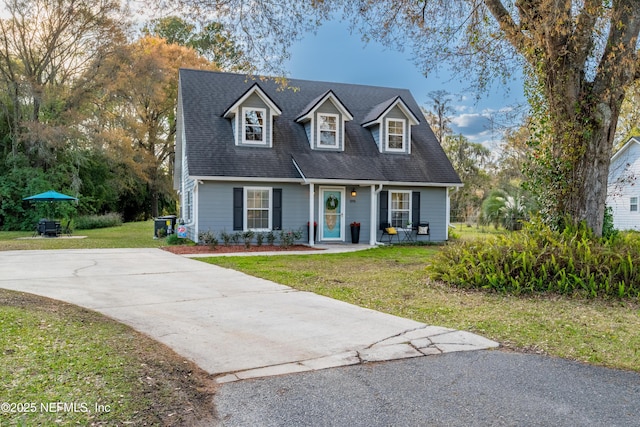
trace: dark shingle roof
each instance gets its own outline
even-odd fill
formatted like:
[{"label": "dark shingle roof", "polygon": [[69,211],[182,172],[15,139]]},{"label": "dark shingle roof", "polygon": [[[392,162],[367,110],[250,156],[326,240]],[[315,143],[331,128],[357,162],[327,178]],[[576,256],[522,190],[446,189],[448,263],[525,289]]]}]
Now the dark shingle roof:
[{"label": "dark shingle roof", "polygon": [[[230,120],[222,117],[226,109],[237,101],[256,81],[250,77],[238,74],[182,69],[180,73],[180,92],[186,140],[186,152],[189,174],[197,177],[216,176],[293,179],[301,179],[292,157],[307,179],[332,179],[459,184],[459,179],[425,120],[412,128],[411,155],[379,153],[371,131],[361,126],[375,109],[400,96],[416,117],[421,117],[420,109],[408,90],[400,89],[290,79],[288,85],[297,89],[283,89],[279,83],[273,80],[258,81],[258,86],[282,109],[282,114],[274,119],[273,148],[235,147]],[[346,141],[344,152],[315,151],[310,148],[303,125],[295,121],[311,104],[331,90],[355,118],[345,124]]]}]

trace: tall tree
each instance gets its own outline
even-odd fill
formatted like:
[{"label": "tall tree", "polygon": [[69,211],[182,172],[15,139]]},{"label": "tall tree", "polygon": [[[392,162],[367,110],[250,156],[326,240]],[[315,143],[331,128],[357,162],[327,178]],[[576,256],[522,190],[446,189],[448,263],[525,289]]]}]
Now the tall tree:
[{"label": "tall tree", "polygon": [[[285,48],[314,22],[334,11],[342,10],[367,37],[379,40],[397,48],[411,47],[426,74],[447,60],[457,70],[477,74],[479,86],[486,87],[498,76],[506,78],[515,67],[526,66],[541,96],[540,117],[547,123],[544,148],[556,161],[562,184],[551,189],[551,214],[567,213],[575,222],[584,220],[598,235],[602,230],[608,171],[617,120],[626,87],[640,76],[637,51],[640,26],[640,8],[637,0],[331,0],[306,2],[269,0],[246,2],[239,0],[183,0],[188,4],[212,8],[218,16],[237,26],[246,37],[247,52],[257,52],[278,42]],[[547,180],[556,182],[558,171],[548,169]]]},{"label": "tall tree", "polygon": [[428,96],[432,103],[431,108],[427,108],[425,115],[436,136],[441,145],[445,136],[451,134],[450,122],[451,124],[451,115],[455,112],[451,104],[451,98],[449,92],[442,90],[428,92]]},{"label": "tall tree", "polygon": [[143,33],[149,35],[160,37],[166,40],[168,44],[176,44],[194,49],[202,56],[206,58],[220,70],[237,71],[247,70],[251,67],[244,58],[243,54],[230,32],[226,30],[222,24],[214,21],[208,23],[202,26],[188,22],[182,18],[175,16],[170,16],[153,20],[143,28]]},{"label": "tall tree", "polygon": [[[95,101],[103,110],[96,125],[100,132],[101,138],[109,144],[114,156],[118,156],[118,164],[130,171],[132,177],[137,177],[131,184],[144,182],[147,188],[142,195],[147,194],[149,205],[145,212],[153,216],[159,216],[159,202],[162,197],[173,201],[171,176],[175,141],[175,114],[177,98],[178,71],[180,67],[203,69],[216,69],[193,49],[175,44],[169,44],[162,38],[146,36],[120,50],[105,67],[106,78],[112,77],[101,97]],[[139,184],[130,187],[135,191],[140,191]]]},{"label": "tall tree", "polygon": [[445,138],[442,145],[454,168],[465,185],[452,194],[451,201],[452,221],[466,221],[477,218],[486,189],[489,184],[490,178],[486,170],[490,165],[490,150],[481,144],[472,142],[462,135],[450,136]]},{"label": "tall tree", "polygon": [[[10,151],[14,158],[21,150],[21,144],[27,150],[44,155],[64,143],[69,129],[64,121],[69,112],[74,112],[83,98],[91,70],[96,70],[122,32],[119,22],[119,2],[114,0],[104,0],[89,2],[85,0],[4,0],[5,18],[0,19],[0,83],[3,87],[5,96],[0,98],[1,106],[9,127],[11,148],[5,147],[5,155]],[[47,159],[43,156],[42,161],[48,163]]]}]

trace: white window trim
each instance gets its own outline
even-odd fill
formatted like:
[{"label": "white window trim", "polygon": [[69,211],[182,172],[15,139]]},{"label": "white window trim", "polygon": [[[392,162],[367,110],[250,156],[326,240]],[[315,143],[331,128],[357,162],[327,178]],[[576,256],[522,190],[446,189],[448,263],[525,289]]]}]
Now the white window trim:
[{"label": "white window trim", "polygon": [[[408,214],[409,222],[411,223],[413,222],[412,217],[412,192],[407,190],[389,190],[388,203],[388,223],[393,225],[393,211],[404,211],[408,210]],[[408,205],[409,203],[408,209],[393,209],[393,194],[399,194],[397,193],[407,194],[408,198]],[[402,224],[400,228],[405,228],[408,224]]]},{"label": "white window trim", "polygon": [[[243,192],[243,231],[255,231],[260,232],[267,231],[271,231],[273,227],[273,187],[244,187]],[[268,228],[248,228],[248,201],[247,196],[249,191],[255,191],[253,190],[263,191],[268,190],[269,194],[269,198],[267,210],[268,212]]]},{"label": "white window trim", "polygon": [[[340,118],[339,114],[329,113],[317,113],[317,120],[318,122],[316,132],[316,142],[315,144],[316,148],[338,148],[340,145],[340,140],[339,142],[340,134],[339,132],[341,127]],[[321,137],[321,132],[322,130],[320,124],[321,123],[320,118],[322,116],[327,117],[331,117],[335,118],[335,144],[331,145],[320,145]]]},{"label": "white window trim", "polygon": [[[405,152],[407,145],[407,131],[406,133],[407,126],[406,119],[388,118],[385,121],[385,125],[384,129],[385,133],[385,150],[391,152]],[[390,134],[389,130],[391,122],[398,122],[402,123],[402,148],[389,148],[389,140]],[[393,135],[398,135],[397,133]]]},{"label": "white window trim", "polygon": [[[242,107],[241,112],[240,123],[241,139],[243,145],[252,145],[267,146],[267,122],[268,124],[267,115],[267,111],[265,108],[255,107]],[[263,116],[262,133],[263,141],[246,140],[246,127],[247,125],[245,121],[247,111],[253,111],[262,112]]]},{"label": "white window trim", "polygon": [[[634,197],[630,197],[630,212],[638,212],[639,204],[639,198],[636,196],[632,196]],[[635,205],[635,211],[633,208]],[[634,202],[635,200],[635,204]]]}]

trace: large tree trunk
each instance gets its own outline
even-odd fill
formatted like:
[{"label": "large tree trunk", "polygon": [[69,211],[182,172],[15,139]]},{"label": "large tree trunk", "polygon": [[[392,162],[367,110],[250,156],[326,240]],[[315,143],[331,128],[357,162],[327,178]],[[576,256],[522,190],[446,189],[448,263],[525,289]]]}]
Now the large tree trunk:
[{"label": "large tree trunk", "polygon": [[[552,154],[559,160],[559,164],[566,167],[561,170],[563,189],[556,194],[556,216],[565,215],[571,218],[575,224],[584,221],[593,231],[596,236],[602,235],[610,159],[612,154],[615,131],[624,94],[622,86],[609,88],[605,91],[595,91],[594,86],[585,81],[582,74],[548,64],[548,72],[545,87],[545,96],[548,100],[548,116],[551,123],[551,136]],[[566,95],[558,98],[558,93]]]},{"label": "large tree trunk", "polygon": [[[557,2],[548,0],[537,2],[516,0],[517,20],[512,16],[501,0],[483,0],[510,42],[528,63],[532,76],[537,82],[544,97],[544,119],[548,120],[550,133],[546,135],[548,147],[546,162],[541,165],[547,175],[546,183],[554,200],[550,200],[556,218],[563,215],[570,217],[573,222],[585,221],[598,237],[602,233],[608,174],[616,126],[626,87],[638,76],[637,36],[640,30],[640,8],[637,0],[616,0],[607,8],[598,0],[583,1],[579,6],[568,0]],[[600,57],[596,58],[597,64],[592,80],[587,78],[591,54],[596,50],[598,18],[608,19],[609,33]]]}]

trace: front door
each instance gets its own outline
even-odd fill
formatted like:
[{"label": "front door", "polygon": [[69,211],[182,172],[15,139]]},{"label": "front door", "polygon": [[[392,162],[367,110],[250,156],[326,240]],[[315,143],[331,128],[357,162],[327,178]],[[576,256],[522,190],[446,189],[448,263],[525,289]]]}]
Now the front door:
[{"label": "front door", "polygon": [[321,199],[319,216],[320,220],[321,240],[326,241],[344,241],[344,206],[345,192],[344,188],[326,187],[320,189]]}]

